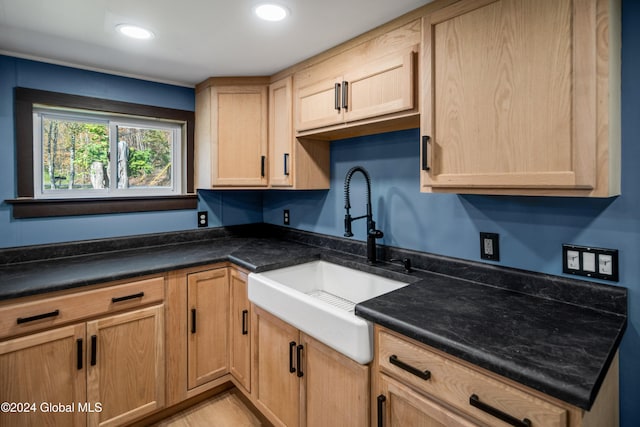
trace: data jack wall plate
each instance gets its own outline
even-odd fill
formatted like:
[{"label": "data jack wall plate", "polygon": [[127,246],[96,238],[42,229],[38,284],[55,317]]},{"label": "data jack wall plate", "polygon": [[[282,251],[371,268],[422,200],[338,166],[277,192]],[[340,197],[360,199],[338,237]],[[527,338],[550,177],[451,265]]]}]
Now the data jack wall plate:
[{"label": "data jack wall plate", "polygon": [[563,249],[562,253],[563,259],[563,273],[619,282],[618,255],[618,249],[613,249],[599,248],[566,244],[562,244]]}]

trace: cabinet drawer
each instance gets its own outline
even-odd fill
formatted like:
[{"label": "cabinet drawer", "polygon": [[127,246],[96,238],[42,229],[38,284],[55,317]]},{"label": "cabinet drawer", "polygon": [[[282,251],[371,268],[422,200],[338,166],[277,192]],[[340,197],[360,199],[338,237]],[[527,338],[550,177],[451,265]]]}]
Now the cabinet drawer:
[{"label": "cabinet drawer", "polygon": [[11,336],[35,331],[87,318],[161,301],[164,299],[164,277],[161,276],[88,291],[82,291],[71,294],[53,297],[45,297],[39,300],[20,303],[0,307],[0,339]]},{"label": "cabinet drawer", "polygon": [[529,420],[532,426],[559,427],[567,426],[567,410],[552,404],[502,382],[497,379],[463,365],[454,360],[431,351],[426,348],[381,330],[378,333],[378,353],[379,363],[382,370],[432,397],[456,408],[492,426],[503,426],[510,425],[500,420],[498,416],[489,414],[491,410],[485,406],[484,410],[477,407],[487,405],[517,420]]}]

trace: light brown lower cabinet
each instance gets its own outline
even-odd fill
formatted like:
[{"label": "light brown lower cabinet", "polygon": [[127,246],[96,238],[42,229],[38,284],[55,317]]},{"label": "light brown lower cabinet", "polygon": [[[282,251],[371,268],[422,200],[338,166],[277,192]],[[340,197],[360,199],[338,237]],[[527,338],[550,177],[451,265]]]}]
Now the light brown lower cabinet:
[{"label": "light brown lower cabinet", "polygon": [[305,423],[301,424],[310,427],[339,426],[364,427],[369,425],[370,369],[368,365],[362,365],[301,332],[300,340],[304,348],[302,362],[302,368],[297,367],[304,370],[302,390],[305,410],[303,414]]},{"label": "light brown lower cabinet", "polygon": [[369,367],[357,363],[303,333],[280,319],[257,307],[253,307],[252,317],[254,348],[252,396],[255,406],[276,426],[325,426],[330,425],[369,426]]},{"label": "light brown lower cabinet", "polygon": [[229,274],[227,268],[217,268],[187,275],[187,296],[189,323],[187,334],[188,351],[188,389],[193,389],[221,376],[228,372],[228,341],[229,319]]},{"label": "light brown lower cabinet", "polygon": [[16,427],[25,426],[110,426],[123,425],[137,418],[156,411],[164,406],[164,305],[159,305],[63,327],[6,341],[0,343],[0,402],[14,402],[16,413],[0,411],[0,425]]},{"label": "light brown lower cabinet", "polygon": [[253,327],[254,354],[252,394],[256,406],[275,426],[296,426],[300,424],[300,381],[297,375],[296,361],[295,360],[299,336],[299,330],[265,311],[254,306],[252,323]]},{"label": "light brown lower cabinet", "polygon": [[379,388],[380,394],[376,396],[376,415],[378,422],[387,427],[402,427],[406,426],[419,427],[473,427],[477,425],[447,408],[437,403],[431,399],[414,391],[405,385],[382,374],[379,378]]},{"label": "light brown lower cabinet", "polygon": [[61,403],[86,402],[86,375],[84,349],[86,330],[85,324],[81,323],[6,341],[0,343],[0,402],[14,402],[16,408],[7,408],[16,412],[0,411],[0,426],[63,426],[77,427],[86,425],[86,414],[76,411],[62,413],[48,412],[41,407],[43,402]]},{"label": "light brown lower cabinet", "polygon": [[386,427],[399,426],[454,426],[489,426],[502,427],[510,425],[556,427],[577,427],[618,426],[618,362],[616,356],[602,385],[598,397],[590,411],[586,411],[482,369],[376,325],[375,334],[374,383],[372,397],[377,425]]},{"label": "light brown lower cabinet", "polygon": [[160,305],[92,321],[87,323],[87,401],[92,404],[101,403],[101,411],[89,412],[87,418],[89,426],[119,426],[164,407],[165,388],[164,377],[164,306]]},{"label": "light brown lower cabinet", "polygon": [[246,392],[250,392],[251,388],[251,328],[250,324],[251,318],[251,306],[248,298],[247,277],[247,273],[231,268],[230,273],[231,312],[230,313],[230,360],[229,364],[230,372],[238,385],[244,388]]}]

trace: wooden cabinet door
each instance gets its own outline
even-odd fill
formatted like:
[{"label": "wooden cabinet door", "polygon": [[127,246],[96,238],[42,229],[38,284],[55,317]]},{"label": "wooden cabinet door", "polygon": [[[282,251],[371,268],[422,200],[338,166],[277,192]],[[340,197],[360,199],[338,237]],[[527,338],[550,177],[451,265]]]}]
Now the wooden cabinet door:
[{"label": "wooden cabinet door", "polygon": [[293,427],[300,425],[300,381],[297,375],[296,358],[296,349],[299,344],[299,333],[297,329],[254,305],[252,320],[254,346],[254,363],[252,393],[257,407],[274,425]]},{"label": "wooden cabinet door", "polygon": [[293,164],[293,135],[292,112],[292,77],[290,76],[269,85],[269,182],[272,187],[289,187],[293,185],[293,176],[292,172]]},{"label": "wooden cabinet door", "polygon": [[228,373],[228,342],[229,320],[229,281],[227,268],[220,268],[188,275],[187,283],[188,327],[188,368],[188,389],[192,389]]},{"label": "wooden cabinet door", "polygon": [[303,345],[303,393],[306,409],[305,418],[307,427],[341,426],[362,427],[369,427],[369,401],[370,397],[369,378],[369,367],[358,363],[304,334],[300,334]]},{"label": "wooden cabinet door", "polygon": [[211,122],[212,130],[211,134],[212,178],[213,186],[266,186],[268,183],[266,162],[268,137],[267,129],[268,125],[268,95],[266,86],[258,85],[240,85],[236,86],[214,86],[210,88],[211,94]]},{"label": "wooden cabinet door", "polygon": [[87,402],[102,402],[102,412],[88,413],[88,426],[111,426],[122,425],[134,419],[155,411],[163,407],[165,394],[164,381],[165,368],[164,347],[164,304],[100,319],[87,323]]},{"label": "wooden cabinet door", "polygon": [[426,397],[417,393],[400,383],[382,374],[378,374],[378,380],[380,389],[378,394],[374,394],[374,403],[377,407],[376,413],[378,424],[387,427],[403,427],[407,426],[418,427],[474,427],[479,425]]},{"label": "wooden cabinet door", "polygon": [[414,59],[417,51],[416,47],[365,63],[360,67],[346,74],[344,78],[348,95],[346,101],[347,107],[344,111],[344,121],[349,122],[414,109],[414,90],[415,86]]},{"label": "wooden cabinet door", "polygon": [[247,391],[251,391],[251,312],[250,303],[248,299],[247,278],[246,274],[234,269],[230,269],[231,307],[230,352],[230,372],[234,377]]},{"label": "wooden cabinet door", "polygon": [[[79,410],[78,405],[86,403],[86,368],[84,363],[85,333],[85,324],[83,323],[14,339],[0,343],[0,402],[13,402],[17,404],[34,404],[28,407],[29,412],[14,412],[0,411],[0,426],[85,426],[87,414]],[[74,404],[73,412],[48,412],[46,407],[40,407],[44,404],[51,403],[68,405]],[[96,399],[89,401],[95,403],[100,401]]]},{"label": "wooden cabinet door", "polygon": [[587,195],[596,187],[596,170],[608,166],[597,161],[596,136],[596,0],[464,0],[425,16],[423,31],[422,134],[431,138],[423,146],[426,166],[421,173],[421,186],[424,191],[442,191],[500,193],[523,194],[536,189],[538,195],[572,190]]},{"label": "wooden cabinet door", "polygon": [[[297,87],[295,98],[296,107],[295,110],[295,127],[297,132],[334,125],[342,124],[344,120],[342,105],[342,76],[316,80],[317,81],[306,80]],[[302,72],[311,74],[314,70]],[[337,90],[336,85],[341,85]]]}]

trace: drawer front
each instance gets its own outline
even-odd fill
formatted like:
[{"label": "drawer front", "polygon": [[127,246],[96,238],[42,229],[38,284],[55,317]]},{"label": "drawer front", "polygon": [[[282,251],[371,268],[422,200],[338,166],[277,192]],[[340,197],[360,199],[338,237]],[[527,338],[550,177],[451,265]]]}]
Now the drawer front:
[{"label": "drawer front", "polygon": [[107,313],[115,312],[164,300],[164,277],[155,277],[147,279],[88,291],[81,291],[76,293],[55,297],[43,298],[39,300],[5,306],[0,308],[0,339],[20,334],[27,333]]},{"label": "drawer front", "polygon": [[[525,420],[529,420],[531,426],[560,427],[567,427],[567,410],[537,398],[525,392],[510,386],[480,372],[467,367],[451,359],[432,352],[426,348],[380,330],[378,334],[378,350],[379,363],[382,370],[430,396],[454,407],[492,426],[500,426],[517,425],[518,419],[523,426],[527,425]],[[516,425],[500,419],[511,416]]]}]

